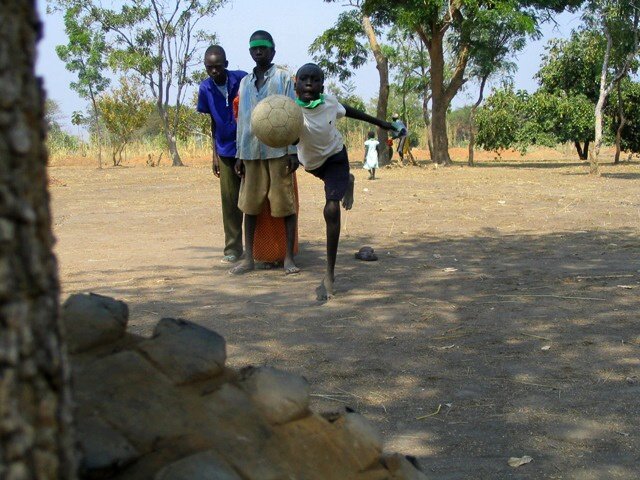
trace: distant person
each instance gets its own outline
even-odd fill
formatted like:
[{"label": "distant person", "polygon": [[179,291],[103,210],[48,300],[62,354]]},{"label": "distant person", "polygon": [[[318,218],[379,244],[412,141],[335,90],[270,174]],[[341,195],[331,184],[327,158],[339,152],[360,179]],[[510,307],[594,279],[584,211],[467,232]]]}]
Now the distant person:
[{"label": "distant person", "polygon": [[346,210],[351,209],[353,204],[354,176],[350,173],[348,154],[342,137],[336,126],[336,121],[344,116],[368,122],[385,129],[391,129],[393,124],[376,118],[338,101],[336,97],[324,94],[324,73],[317,65],[309,63],[302,66],[296,74],[295,89],[298,98],[296,102],[302,107],[304,122],[298,145],[298,156],[306,171],[321,179],[324,183],[326,201],[323,212],[326,225],[326,237],[327,259],[325,276],[316,290],[318,300],[330,299],[334,295],[335,266],[340,233],[340,201]]},{"label": "distant person", "polygon": [[286,251],[284,259],[284,274],[294,274],[300,271],[294,261],[294,247],[296,231],[296,200],[293,174],[299,165],[295,146],[280,148],[272,148],[260,142],[251,130],[251,113],[258,103],[269,95],[280,94],[296,99],[291,73],[271,63],[275,55],[275,44],[270,33],[260,30],[252,34],[249,41],[249,52],[255,63],[253,71],[241,80],[239,94],[237,143],[238,151],[235,169],[237,174],[242,177],[238,205],[245,215],[245,246],[247,253],[242,261],[230,270],[230,274],[241,274],[254,270],[255,264],[253,256],[255,235],[258,216],[262,211],[264,204],[268,200],[272,217],[283,218],[286,241]]},{"label": "distant person", "polygon": [[404,162],[404,150],[405,144],[407,137],[407,129],[405,124],[400,120],[399,116],[396,112],[392,117],[392,124],[395,131],[393,135],[392,134],[392,139],[398,139],[397,151],[399,155],[401,164]]},{"label": "distant person", "polygon": [[220,179],[220,187],[223,224],[225,239],[222,263],[235,263],[243,256],[242,230],[243,214],[238,206],[240,179],[235,173],[237,124],[233,113],[233,102],[238,93],[241,79],[248,73],[240,70],[229,70],[225,51],[220,45],[213,45],[206,49],[204,56],[204,66],[209,77],[200,83],[198,95],[197,112],[210,114],[213,150],[212,159],[213,174]]},{"label": "distant person", "polygon": [[375,137],[375,131],[369,131],[367,140],[364,143],[365,147],[364,162],[363,168],[369,171],[369,180],[375,180],[375,172],[378,167],[378,153],[379,141]]}]

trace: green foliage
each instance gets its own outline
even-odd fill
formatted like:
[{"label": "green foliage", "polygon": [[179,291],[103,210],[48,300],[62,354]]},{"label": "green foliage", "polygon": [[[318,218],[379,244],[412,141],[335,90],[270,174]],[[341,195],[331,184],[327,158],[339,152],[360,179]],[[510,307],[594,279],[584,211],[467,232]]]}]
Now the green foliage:
[{"label": "green foliage", "polygon": [[107,94],[103,95],[98,101],[103,120],[109,134],[112,147],[112,157],[114,166],[121,164],[123,148],[133,139],[135,133],[144,126],[153,110],[153,104],[144,96],[144,89],[140,81],[134,77],[129,79],[122,77],[120,81],[120,87]]},{"label": "green foliage", "polygon": [[366,63],[369,55],[369,51],[362,25],[362,16],[359,10],[353,9],[340,14],[335,25],[325,31],[313,41],[309,48],[309,52],[327,76],[335,76],[343,83],[352,76],[353,71]]},{"label": "green foliage", "polygon": [[476,140],[477,144],[487,150],[493,150],[497,151],[512,148],[516,148],[524,152],[529,143],[525,132],[532,129],[524,124],[531,121],[526,116],[526,110],[525,106],[528,98],[527,92],[521,90],[516,92],[511,89],[503,89],[495,92],[488,97],[484,105],[476,112],[476,123],[478,130]]},{"label": "green foliage", "polygon": [[514,148],[524,152],[529,145],[553,146],[559,143],[593,141],[594,104],[584,95],[568,96],[561,92],[556,94],[541,90],[531,95],[524,91],[515,91],[509,88],[494,92],[477,112],[478,144],[488,150],[496,150]]},{"label": "green foliage", "polygon": [[553,93],[561,92],[568,96],[577,95],[583,95],[590,99],[594,105],[599,95],[599,85],[605,47],[605,40],[601,33],[596,31],[582,30],[572,32],[570,39],[552,39],[547,44],[546,53],[542,58],[541,68],[535,75],[542,90]]},{"label": "green foliage", "polygon": [[[640,105],[640,83],[627,80],[622,83],[622,102],[626,123],[622,131],[621,149],[623,150],[635,153],[640,153],[640,108],[637,107]],[[611,122],[611,135],[614,136],[619,122]],[[617,99],[612,102],[611,109],[617,111]]]},{"label": "green foliage", "polygon": [[68,44],[56,46],[56,54],[66,65],[67,70],[77,73],[78,80],[69,84],[82,98],[94,100],[96,96],[106,89],[110,81],[102,74],[107,66],[105,62],[106,48],[104,33],[93,25],[91,17],[83,12],[79,5],[73,4],[64,13],[65,32],[68,38]]}]

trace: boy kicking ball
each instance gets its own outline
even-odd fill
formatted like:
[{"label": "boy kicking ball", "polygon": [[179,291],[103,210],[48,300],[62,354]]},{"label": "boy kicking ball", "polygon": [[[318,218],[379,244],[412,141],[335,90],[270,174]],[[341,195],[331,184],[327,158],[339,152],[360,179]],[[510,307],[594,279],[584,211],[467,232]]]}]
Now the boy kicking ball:
[{"label": "boy kicking ball", "polygon": [[298,145],[298,159],[308,172],[324,181],[326,203],[324,209],[324,215],[326,226],[327,263],[325,276],[316,290],[318,300],[327,300],[334,295],[335,267],[341,224],[340,201],[345,210],[351,209],[353,202],[354,176],[350,174],[348,155],[341,135],[336,127],[336,121],[344,116],[367,122],[387,130],[394,129],[391,123],[378,119],[345,104],[341,104],[336,97],[324,93],[324,74],[319,66],[310,63],[304,65],[298,70],[295,80],[296,102],[302,107],[304,122]]}]

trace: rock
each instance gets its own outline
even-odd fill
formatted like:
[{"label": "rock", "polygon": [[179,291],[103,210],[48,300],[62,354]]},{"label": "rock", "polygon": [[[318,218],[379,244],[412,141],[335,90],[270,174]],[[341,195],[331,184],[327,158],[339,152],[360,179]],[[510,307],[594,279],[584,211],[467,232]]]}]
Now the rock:
[{"label": "rock", "polygon": [[126,303],[104,296],[91,293],[89,294],[72,294],[63,305],[61,319],[67,335],[67,344],[70,353],[77,353],[101,345],[118,340],[124,335],[128,318],[128,308]]},{"label": "rock", "polygon": [[204,451],[184,458],[165,467],[154,476],[154,480],[243,480],[230,467],[213,452],[209,451]]},{"label": "rock", "polygon": [[294,375],[269,367],[247,367],[240,372],[241,380],[240,385],[248,393],[252,400],[262,412],[271,424],[283,424],[296,419],[302,418],[308,414],[310,395],[308,381],[302,377]]},{"label": "rock", "polygon": [[357,413],[353,413],[349,412],[331,424],[344,433],[342,434],[343,449],[356,459],[356,463],[360,471],[365,470],[375,463],[379,461],[382,451],[383,444],[381,435],[371,422],[361,415]]},{"label": "rock", "polygon": [[215,332],[188,321],[170,318],[163,318],[156,327],[152,338],[140,344],[138,348],[145,354],[167,375],[178,385],[184,384],[209,378],[222,372],[226,358],[226,348],[224,339]]},{"label": "rock", "polygon": [[80,462],[80,467],[83,478],[103,477],[107,472],[114,472],[121,469],[136,459],[140,455],[123,435],[119,433],[97,416],[79,419],[77,423],[76,431],[82,454]]},{"label": "rock", "polygon": [[189,422],[189,410],[191,406],[188,397],[183,398],[171,382],[138,352],[126,350],[115,354],[99,358],[90,363],[73,368],[75,399],[81,407],[78,411],[78,418],[97,414],[128,438],[137,450],[144,454],[151,450],[155,441],[160,438],[176,436],[187,433],[196,427]]},{"label": "rock", "polygon": [[391,474],[393,480],[427,480],[427,476],[422,472],[404,456],[399,454],[390,454],[383,457],[383,462]]}]

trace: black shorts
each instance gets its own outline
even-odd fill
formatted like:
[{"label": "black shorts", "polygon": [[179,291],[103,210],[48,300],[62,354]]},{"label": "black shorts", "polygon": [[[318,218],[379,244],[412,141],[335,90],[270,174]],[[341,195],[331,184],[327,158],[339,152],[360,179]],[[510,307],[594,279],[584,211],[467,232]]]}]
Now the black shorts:
[{"label": "black shorts", "polygon": [[325,194],[326,200],[333,200],[340,201],[344,196],[349,185],[349,178],[350,170],[348,156],[346,146],[341,151],[329,157],[319,168],[312,170],[308,170],[308,172],[323,180],[325,187]]}]

